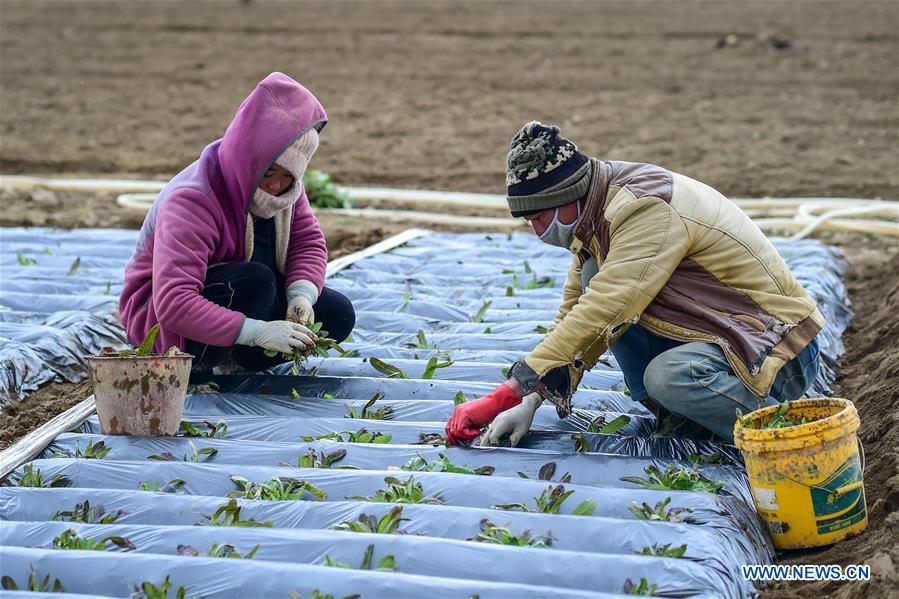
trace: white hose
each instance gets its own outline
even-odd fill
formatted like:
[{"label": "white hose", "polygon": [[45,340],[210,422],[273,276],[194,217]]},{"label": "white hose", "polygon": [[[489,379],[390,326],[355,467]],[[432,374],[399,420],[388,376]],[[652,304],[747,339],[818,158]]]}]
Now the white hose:
[{"label": "white hose", "polygon": [[[859,232],[899,237],[899,202],[850,198],[761,198],[757,199],[733,199],[736,204],[753,215],[754,222],[763,229],[798,230],[793,236],[799,240],[819,230]],[[44,187],[55,189],[110,190],[144,193],[122,193],[116,200],[119,205],[146,212],[156,198],[156,193],[164,187],[165,182],[159,181],[116,179],[76,179],[48,178],[13,175],[0,175],[0,185],[23,188]],[[356,187],[340,187],[355,200],[372,200],[425,203],[436,203],[485,208],[506,208],[505,196],[495,194]],[[318,212],[372,218],[454,225],[497,226],[508,227],[521,225],[522,221],[508,218],[474,217],[428,212],[368,208],[352,209],[319,209]],[[863,215],[885,215],[897,220],[867,220],[856,218]]]}]

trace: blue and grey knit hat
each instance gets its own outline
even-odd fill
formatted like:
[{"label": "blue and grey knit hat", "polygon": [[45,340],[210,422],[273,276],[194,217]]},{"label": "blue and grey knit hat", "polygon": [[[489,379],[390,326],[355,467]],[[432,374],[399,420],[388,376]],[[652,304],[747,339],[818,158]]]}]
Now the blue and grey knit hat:
[{"label": "blue and grey knit hat", "polygon": [[531,121],[523,126],[512,140],[507,159],[507,199],[513,218],[566,204],[585,196],[589,186],[591,167],[589,158],[580,152],[575,144],[561,135],[557,126]]}]

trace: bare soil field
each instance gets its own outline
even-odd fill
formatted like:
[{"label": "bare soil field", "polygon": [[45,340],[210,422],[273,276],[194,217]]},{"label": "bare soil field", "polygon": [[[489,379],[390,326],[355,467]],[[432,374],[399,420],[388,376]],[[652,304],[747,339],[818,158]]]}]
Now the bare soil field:
[{"label": "bare soil field", "polygon": [[[55,2],[0,0],[0,173],[115,176],[166,179],[194,160],[205,145],[222,134],[241,99],[268,73],[279,69],[307,85],[321,100],[331,117],[313,165],[342,183],[502,193],[504,154],[513,133],[528,119],[556,122],[587,153],[605,158],[653,162],[705,181],[731,196],[899,197],[899,2],[836,1],[422,2]],[[797,563],[872,563],[876,579],[869,583],[812,583],[779,586],[764,594],[779,597],[899,597],[899,382],[896,314],[899,309],[899,267],[895,245],[852,237],[834,240],[845,247],[853,264],[848,283],[858,316],[847,334],[843,376],[834,391],[856,402],[862,418],[870,526],[867,533],[832,548],[782,557]],[[139,227],[141,215],[116,206],[110,194],[2,191],[0,225]],[[0,418],[4,445],[89,393],[86,384],[48,386]],[[321,218],[333,256],[354,251],[406,226],[329,216]]]}]

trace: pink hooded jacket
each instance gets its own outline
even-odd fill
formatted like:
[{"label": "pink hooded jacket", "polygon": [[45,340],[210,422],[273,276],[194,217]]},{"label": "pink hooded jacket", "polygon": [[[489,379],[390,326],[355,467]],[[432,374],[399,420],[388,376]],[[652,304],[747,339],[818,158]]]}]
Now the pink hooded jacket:
[{"label": "pink hooded jacket", "polygon": [[[130,343],[138,344],[156,322],[162,326],[153,351],[163,352],[174,345],[184,350],[185,338],[216,346],[232,346],[246,316],[208,301],[202,295],[208,265],[248,260],[246,245],[248,210],[253,194],[268,167],[297,138],[312,127],[320,130],[328,121],[323,107],[307,89],[286,75],[276,72],[266,77],[242,103],[222,138],[208,145],[197,160],[172,179],[159,194],[143,224],[136,249],[127,267],[118,309]],[[300,279],[313,282],[321,293],[328,259],[325,240],[304,191],[291,209],[290,234],[284,266],[286,286]]]}]

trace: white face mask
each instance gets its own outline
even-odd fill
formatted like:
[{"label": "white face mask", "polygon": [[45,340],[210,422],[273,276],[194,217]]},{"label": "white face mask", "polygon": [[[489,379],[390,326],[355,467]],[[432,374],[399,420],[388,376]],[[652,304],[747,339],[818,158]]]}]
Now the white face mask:
[{"label": "white face mask", "polygon": [[540,240],[548,244],[567,249],[571,246],[574,238],[574,230],[581,216],[581,211],[580,202],[577,202],[578,216],[571,224],[562,224],[559,220],[559,208],[555,208],[554,218],[543,234],[539,236]]}]

